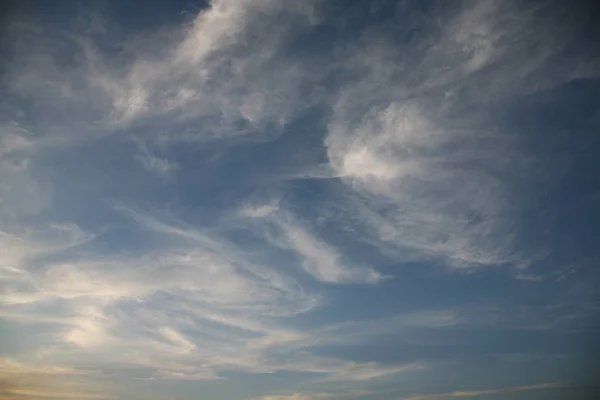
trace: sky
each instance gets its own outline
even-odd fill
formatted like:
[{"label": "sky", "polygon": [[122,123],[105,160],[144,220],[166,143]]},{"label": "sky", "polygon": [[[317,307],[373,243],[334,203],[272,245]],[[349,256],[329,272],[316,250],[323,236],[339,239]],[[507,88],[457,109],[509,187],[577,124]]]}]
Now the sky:
[{"label": "sky", "polygon": [[0,18],[0,400],[104,399],[147,400],[479,400],[593,399],[595,371],[599,371],[600,197],[600,9],[595,1],[439,0],[221,0],[125,1],[29,0],[3,3]]}]

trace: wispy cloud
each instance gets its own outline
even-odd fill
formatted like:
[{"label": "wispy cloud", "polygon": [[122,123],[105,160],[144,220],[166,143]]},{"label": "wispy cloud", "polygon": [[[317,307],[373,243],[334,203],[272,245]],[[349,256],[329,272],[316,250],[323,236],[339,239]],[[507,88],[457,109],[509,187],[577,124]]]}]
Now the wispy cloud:
[{"label": "wispy cloud", "polygon": [[[453,132],[450,127],[442,127],[428,116],[431,110],[413,102],[405,102],[373,107],[369,114],[355,124],[348,126],[350,108],[340,104],[338,116],[334,116],[326,142],[331,165],[348,185],[360,206],[354,212],[361,216],[365,227],[376,235],[377,240],[402,250],[410,256],[441,258],[458,267],[501,264],[509,262],[518,262],[512,248],[513,236],[507,202],[508,190],[504,183],[482,172],[487,168],[496,168],[498,161],[490,152],[490,158],[482,158],[485,144],[497,148],[507,146],[492,136],[487,139],[471,137],[463,132]],[[476,145],[480,150],[472,153],[467,149]]]},{"label": "wispy cloud", "polygon": [[[511,265],[523,268],[534,262],[537,249],[522,250],[519,245],[516,227],[518,211],[512,199],[516,196],[514,184],[530,178],[522,173],[530,157],[514,140],[514,135],[485,126],[485,118],[465,110],[478,104],[488,104],[528,90],[514,74],[531,75],[544,64],[546,55],[553,50],[545,44],[525,62],[510,68],[499,67],[515,63],[514,54],[526,53],[520,45],[540,33],[525,29],[525,21],[536,17],[532,9],[520,10],[523,19],[510,19],[512,5],[494,1],[482,1],[475,7],[461,9],[448,20],[435,44],[413,58],[405,58],[405,52],[414,52],[413,42],[408,49],[374,33],[368,47],[355,45],[352,65],[361,72],[359,79],[341,88],[339,96],[334,99],[325,145],[332,173],[345,183],[348,213],[343,220],[359,219],[352,226],[362,234],[366,231],[375,244],[405,259],[433,259],[456,268],[501,265]],[[557,29],[544,43],[564,43]],[[416,42],[430,43],[426,37],[417,36]],[[525,36],[508,44],[505,38]],[[539,82],[543,85],[554,85],[558,82]]]},{"label": "wispy cloud", "polygon": [[253,219],[254,227],[262,222],[263,236],[273,245],[292,252],[299,260],[299,267],[320,281],[332,283],[343,283],[354,282],[375,283],[381,280],[382,276],[369,266],[344,265],[348,262],[339,251],[314,234],[306,227],[299,223],[293,215],[277,206],[269,204],[254,206],[246,206],[241,210],[240,215]]},{"label": "wispy cloud", "polygon": [[[67,262],[47,261],[33,269],[23,265],[19,267],[36,285],[21,286],[18,279],[7,279],[8,292],[1,297],[5,306],[4,317],[27,323],[58,324],[58,333],[63,343],[75,345],[86,353],[117,366],[131,365],[150,369],[151,376],[173,379],[211,380],[219,378],[219,372],[240,371],[248,373],[269,373],[282,371],[315,373],[326,381],[369,380],[414,370],[414,366],[381,366],[374,362],[363,363],[334,358],[325,358],[305,352],[298,353],[299,348],[307,349],[321,342],[319,337],[308,338],[313,333],[287,327],[280,320],[309,310],[318,305],[318,297],[306,292],[294,281],[270,267],[253,263],[244,252],[217,235],[181,224],[165,222],[153,216],[121,206],[136,221],[149,230],[169,239],[167,245],[141,257],[113,258],[81,258]],[[49,355],[54,359],[79,359],[70,349],[59,344]],[[37,319],[40,307],[51,311],[43,318]],[[305,345],[286,348],[285,343],[295,344],[300,340]]]},{"label": "wispy cloud", "polygon": [[4,400],[19,399],[29,400],[40,399],[111,399],[116,398],[110,394],[100,392],[92,386],[86,388],[86,383],[80,380],[94,373],[59,366],[21,363],[8,359],[0,359],[0,399]]},{"label": "wispy cloud", "polygon": [[[23,330],[28,350],[0,363],[2,394],[10,398],[110,398],[90,383],[110,380],[106,371],[140,379],[214,381],[238,374],[285,374],[329,389],[357,381],[366,386],[393,377],[428,371],[428,357],[386,362],[356,354],[349,348],[393,333],[401,344],[424,332],[443,335],[451,329],[518,329],[538,332],[568,326],[574,328],[598,309],[575,304],[469,306],[446,304],[445,292],[427,294],[428,307],[412,306],[411,291],[388,284],[387,273],[404,278],[400,265],[407,261],[434,261],[453,269],[507,265],[519,267],[516,279],[537,281],[538,275],[526,271],[538,249],[520,236],[522,215],[533,207],[521,207],[521,190],[536,179],[532,158],[515,133],[487,120],[497,105],[514,96],[564,83],[574,76],[597,76],[595,58],[583,67],[554,63],[574,63],[573,37],[558,29],[530,29],[555,23],[529,7],[491,0],[464,7],[433,7],[426,13],[399,1],[384,12],[397,19],[391,26],[373,22],[382,3],[348,5],[349,19],[333,1],[214,0],[181,23],[122,36],[110,20],[96,15],[81,26],[81,19],[63,23],[17,16],[6,27],[8,62],[0,80],[6,96],[0,105],[0,198],[0,317]],[[470,397],[557,387],[546,384],[489,390],[454,392],[420,398]],[[353,396],[292,390],[261,400],[314,400]],[[164,204],[180,204],[183,211],[163,211]],[[271,194],[267,201],[254,201],[256,192]],[[161,177],[135,181],[141,172]],[[569,57],[556,57],[556,49],[569,49]]]},{"label": "wispy cloud", "polygon": [[170,161],[166,158],[161,158],[151,153],[146,144],[142,141],[138,139],[136,141],[139,151],[136,157],[146,171],[157,174],[160,178],[168,178],[180,167],[176,162]]},{"label": "wispy cloud", "polygon": [[258,399],[263,400],[315,400],[335,398],[337,397],[336,395],[319,393],[315,394],[309,394],[293,393],[295,394],[283,395],[277,395],[263,396]]},{"label": "wispy cloud", "polygon": [[[13,33],[19,38],[13,44],[18,57],[11,65],[6,81],[11,91],[31,100],[61,99],[50,104],[35,103],[40,116],[54,119],[71,109],[71,124],[85,125],[88,136],[94,129],[90,121],[104,124],[104,134],[152,117],[167,116],[171,126],[160,126],[170,130],[169,139],[197,140],[255,132],[252,126],[268,124],[282,125],[304,103],[303,88],[297,79],[297,67],[275,56],[282,40],[295,30],[310,25],[313,1],[294,6],[271,0],[258,2],[215,0],[183,26],[173,27],[162,36],[138,37],[128,40],[123,47],[122,57],[117,60],[107,57],[100,49],[97,38],[107,34],[109,21],[104,21],[104,29],[95,31],[95,36],[83,31],[68,37],[81,62],[75,66],[62,66],[48,49],[53,47],[60,36],[47,33],[44,27],[25,23],[13,23]],[[183,123],[194,119],[202,128],[190,132]],[[276,24],[273,15],[283,13],[290,24],[284,25]],[[261,18],[261,24],[254,23]]]},{"label": "wispy cloud", "polygon": [[349,398],[362,397],[370,395],[371,393],[363,391],[355,391],[351,392],[331,393],[298,393],[275,395],[262,396],[254,400],[320,400],[342,398]]},{"label": "wispy cloud", "polygon": [[450,393],[408,397],[406,400],[430,400],[450,398],[458,398],[481,397],[500,394],[504,394],[527,391],[562,388],[569,386],[565,383],[545,383],[541,384],[524,386],[511,387],[499,389],[483,390],[458,391]]}]

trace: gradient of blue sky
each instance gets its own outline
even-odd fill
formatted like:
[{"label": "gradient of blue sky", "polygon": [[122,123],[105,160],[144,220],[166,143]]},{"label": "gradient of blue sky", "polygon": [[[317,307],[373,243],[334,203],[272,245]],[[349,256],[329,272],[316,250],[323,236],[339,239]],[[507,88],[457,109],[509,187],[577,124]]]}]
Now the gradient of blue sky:
[{"label": "gradient of blue sky", "polygon": [[532,1],[245,0],[183,1],[31,1],[6,6],[1,29],[0,173],[0,399],[306,400],[353,399],[403,400],[572,398],[584,392],[598,366],[598,273],[600,225],[600,93],[597,6],[592,2]]}]

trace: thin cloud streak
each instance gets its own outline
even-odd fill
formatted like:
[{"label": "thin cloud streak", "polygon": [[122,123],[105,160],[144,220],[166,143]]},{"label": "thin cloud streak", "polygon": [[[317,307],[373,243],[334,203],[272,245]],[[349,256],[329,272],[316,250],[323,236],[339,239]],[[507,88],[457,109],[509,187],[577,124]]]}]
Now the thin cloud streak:
[{"label": "thin cloud streak", "polygon": [[299,267],[319,281],[330,283],[368,283],[373,284],[380,281],[384,278],[373,269],[365,266],[345,265],[342,254],[323,240],[317,237],[298,221],[292,214],[281,209],[280,205],[263,204],[256,206],[246,206],[239,212],[242,216],[251,219],[252,225],[271,245],[293,252],[297,258]]},{"label": "thin cloud streak", "polygon": [[510,393],[532,391],[536,390],[551,389],[564,388],[570,386],[566,383],[557,382],[559,383],[546,383],[534,385],[512,387],[500,389],[484,390],[457,391],[451,393],[417,396],[405,398],[405,400],[429,400],[453,398],[483,397],[493,395]]}]

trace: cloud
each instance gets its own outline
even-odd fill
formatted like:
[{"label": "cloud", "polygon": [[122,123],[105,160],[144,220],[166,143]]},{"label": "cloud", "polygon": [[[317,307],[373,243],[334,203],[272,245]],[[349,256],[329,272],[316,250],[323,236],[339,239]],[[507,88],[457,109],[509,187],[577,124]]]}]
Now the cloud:
[{"label": "cloud", "polygon": [[306,394],[294,393],[296,394],[284,395],[277,395],[263,396],[258,399],[265,400],[314,400],[334,398],[338,396],[334,395],[328,394]]},{"label": "cloud", "polygon": [[141,163],[143,168],[147,171],[155,174],[162,178],[167,178],[174,174],[179,169],[179,165],[175,162],[170,161],[165,158],[159,158],[151,153],[146,144],[139,140],[136,141],[139,151],[135,158]]},{"label": "cloud", "polygon": [[93,386],[86,388],[86,382],[80,380],[87,377],[92,373],[64,367],[49,365],[27,364],[4,358],[0,360],[0,399],[4,400],[17,399],[31,400],[40,399],[113,399],[112,395],[94,390]]},{"label": "cloud", "polygon": [[330,283],[350,283],[354,282],[369,283],[378,283],[383,277],[373,269],[366,266],[347,266],[342,254],[332,246],[326,243],[323,239],[316,236],[290,213],[277,206],[266,204],[255,206],[247,206],[241,210],[241,215],[256,221],[252,221],[261,228],[263,236],[273,245],[292,252],[299,260],[298,266],[303,270],[318,280]]},{"label": "cloud", "polygon": [[[519,252],[519,194],[511,182],[521,176],[528,182],[527,156],[515,136],[489,127],[486,108],[513,96],[558,84],[568,78],[540,78],[539,69],[555,62],[553,49],[569,44],[560,31],[543,41],[525,27],[538,26],[532,10],[519,12],[498,1],[484,1],[472,7],[442,11],[434,7],[429,15],[394,6],[399,36],[382,33],[390,27],[377,23],[357,30],[344,18],[322,21],[332,11],[321,1],[215,0],[181,24],[120,38],[110,20],[97,19],[81,30],[69,23],[49,25],[15,17],[6,30],[11,58],[1,83],[7,94],[0,111],[7,123],[0,126],[0,317],[42,337],[5,369],[42,368],[46,364],[69,365],[64,375],[94,367],[111,372],[144,379],[217,380],[234,373],[265,374],[284,372],[325,385],[383,379],[426,369],[427,361],[387,364],[345,356],[324,357],[324,346],[364,344],[383,334],[432,330],[489,328],[550,329],[585,319],[592,312],[558,307],[471,307],[418,310],[380,318],[330,323],[325,308],[332,296],[359,285],[386,284],[378,259],[391,255],[395,265],[408,260],[435,260],[453,268],[507,265],[526,267],[532,262],[531,252]],[[6,391],[12,397],[104,398],[102,393],[21,381],[24,371]],[[164,180],[161,187],[132,185],[136,177],[125,174],[128,160]],[[266,185],[277,201],[251,202],[242,196]],[[316,400],[338,395],[296,393],[262,400]],[[162,203],[182,200],[183,216],[159,211]],[[257,179],[249,179],[246,156],[264,168]],[[98,187],[96,171],[111,178],[111,191]],[[332,195],[334,207],[323,207],[311,194]],[[495,394],[493,390],[434,395],[456,397]],[[231,143],[244,144],[213,164],[205,160],[232,148]],[[282,134],[292,144],[281,151],[279,140],[252,146]],[[346,251],[354,242],[367,242],[366,251]],[[96,233],[114,221],[117,227],[102,238]],[[395,304],[376,303],[377,316]],[[112,209],[106,205],[108,198],[124,200]],[[231,206],[229,189],[234,189],[238,209]],[[518,279],[534,279],[537,275],[518,273]],[[343,30],[360,32],[344,39]],[[54,375],[30,370],[31,376]],[[106,155],[109,162],[93,164]]]},{"label": "cloud", "polygon": [[[70,365],[89,364],[90,360],[100,366],[107,362],[115,369],[136,367],[145,369],[145,376],[167,379],[211,380],[220,378],[222,372],[271,373],[282,371],[312,373],[329,382],[371,380],[414,370],[414,366],[383,366],[373,362],[354,362],[338,358],[324,358],[307,351],[322,341],[317,333],[286,326],[285,319],[313,309],[319,305],[319,298],[301,287],[292,279],[270,266],[254,263],[247,253],[214,232],[209,232],[174,221],[165,221],[125,206],[118,206],[119,210],[149,232],[161,236],[163,245],[149,253],[115,257],[80,254],[65,261],[58,259],[40,259],[34,264],[23,263],[17,267],[35,284],[22,286],[19,279],[11,276],[6,279],[6,292],[2,295],[3,317],[23,323],[45,324],[54,337],[60,339],[50,352],[42,352],[44,360],[69,360]],[[86,234],[71,233],[73,244]]]},{"label": "cloud", "polygon": [[[440,97],[420,95],[419,91],[432,84],[426,79],[405,90],[413,93],[403,100],[388,99],[383,85],[404,86],[404,82],[391,80],[387,82],[373,75],[367,74],[358,85],[348,86],[336,101],[325,141],[330,166],[347,186],[346,197],[350,214],[359,216],[363,225],[356,229],[366,230],[374,235],[374,241],[396,250],[406,258],[419,258],[440,259],[455,267],[482,266],[521,262],[513,248],[514,237],[509,202],[511,186],[497,176],[510,176],[510,172],[502,164],[505,157],[518,159],[519,155],[506,137],[458,126],[448,114],[455,105],[445,100],[440,92]],[[489,56],[474,55],[475,59],[465,61],[467,70],[482,68],[482,59]],[[381,59],[383,66],[396,61]]]},{"label": "cloud", "polygon": [[582,304],[577,305],[556,303],[542,306],[513,306],[505,304],[489,305],[477,304],[463,305],[459,307],[415,310],[381,318],[365,319],[328,324],[308,332],[301,336],[291,337],[280,345],[292,348],[306,348],[316,344],[323,345],[348,346],[368,344],[377,338],[393,334],[396,340],[411,343],[418,342],[422,334],[443,342],[449,333],[456,332],[475,334],[491,329],[498,331],[565,332],[579,329],[595,311]]},{"label": "cloud", "polygon": [[558,388],[566,386],[564,383],[546,383],[543,384],[515,387],[504,389],[485,390],[479,391],[460,391],[452,393],[452,397],[472,397],[490,395],[509,392],[527,391],[534,390],[553,388]]},{"label": "cloud", "polygon": [[309,394],[299,393],[276,395],[261,396],[255,400],[320,400],[340,398],[349,398],[360,397],[369,395],[369,392],[360,391],[355,392],[339,393],[313,393]]},{"label": "cloud", "polygon": [[240,214],[246,217],[251,218],[264,218],[269,216],[280,208],[278,204],[261,204],[263,205],[247,206],[240,210]]},{"label": "cloud", "polygon": [[3,157],[0,161],[0,217],[3,220],[16,218],[22,215],[34,215],[42,210],[49,204],[52,197],[52,193],[51,188],[38,180],[33,171],[31,158],[26,157]]},{"label": "cloud", "polygon": [[[62,145],[112,134],[129,126],[148,126],[146,138],[173,141],[199,141],[261,132],[256,127],[280,126],[311,101],[299,79],[307,77],[298,67],[279,56],[283,40],[311,25],[312,1],[296,5],[269,0],[247,1],[214,0],[192,19],[148,37],[140,36],[123,39],[118,55],[104,52],[102,44],[111,31],[110,21],[104,21],[105,28],[94,31],[56,32],[30,21],[15,21],[9,30],[15,39],[12,44],[15,55],[4,80],[12,95],[25,99],[33,105],[38,118],[72,127],[66,132],[56,132],[54,139],[48,135],[43,140],[60,141]],[[73,64],[61,64],[57,48],[66,44],[71,47],[78,60]],[[166,164],[141,152],[142,163],[152,170],[164,170]],[[84,129],[87,133],[74,135],[75,128]],[[277,23],[282,15],[288,23],[283,25]],[[195,121],[196,128],[186,125],[187,121]],[[313,68],[307,62],[304,67]]]},{"label": "cloud", "polygon": [[394,375],[419,371],[426,369],[424,365],[418,363],[414,363],[398,366],[379,368],[373,363],[371,364],[361,365],[357,365],[349,368],[345,371],[333,374],[323,380],[328,381],[368,381]]},{"label": "cloud", "polygon": [[299,225],[289,222],[280,220],[275,223],[283,235],[286,241],[280,245],[295,252],[301,259],[300,265],[305,271],[319,280],[326,282],[337,283],[360,281],[375,283],[380,279],[380,275],[373,270],[365,269],[364,270],[358,269],[347,268],[341,264],[341,255],[335,249],[320,241],[305,229]]},{"label": "cloud", "polygon": [[[453,268],[466,268],[510,265],[523,269],[537,261],[536,254],[546,249],[523,249],[518,228],[523,196],[518,187],[539,178],[528,172],[528,167],[540,154],[531,154],[519,144],[515,132],[504,132],[487,114],[488,110],[522,95],[570,80],[566,75],[553,75],[557,80],[537,81],[550,67],[546,63],[568,40],[564,24],[556,24],[556,10],[550,11],[547,18],[541,18],[533,9],[491,0],[478,3],[476,7],[458,8],[453,13],[437,15],[438,9],[432,7],[426,17],[413,9],[404,9],[399,5],[395,12],[405,11],[411,20],[397,34],[412,37],[407,43],[391,39],[374,26],[363,32],[364,41],[346,46],[353,51],[347,64],[358,77],[347,84],[341,84],[334,99],[325,144],[332,177],[337,177],[346,185],[340,192],[345,201],[346,213],[337,221],[360,233],[357,237],[382,249],[396,260],[432,260]],[[533,21],[554,29],[527,29]],[[544,43],[534,52],[527,50],[525,43]],[[521,14],[522,20],[509,18],[515,13]],[[444,21],[439,24],[425,21]],[[577,64],[570,59],[569,66]]]},{"label": "cloud", "polygon": [[406,400],[430,400],[450,398],[482,397],[491,395],[511,393],[547,389],[563,388],[569,385],[563,383],[544,383],[535,385],[511,387],[502,389],[482,390],[460,391],[450,393],[429,395],[408,397]]},{"label": "cloud", "polygon": [[[272,373],[280,371],[315,374],[319,382],[369,381],[423,370],[427,364],[419,362],[397,365],[384,365],[374,362],[358,362],[341,358],[327,358],[313,353],[312,349],[333,344],[346,345],[368,341],[385,332],[401,332],[408,329],[436,329],[455,326],[484,326],[504,322],[506,315],[492,315],[488,309],[471,315],[468,310],[438,310],[410,313],[380,320],[360,321],[301,329],[288,325],[289,318],[314,309],[320,305],[319,296],[306,290],[272,265],[262,265],[253,261],[252,256],[217,233],[182,223],[173,217],[161,219],[154,215],[120,205],[117,209],[147,231],[159,236],[161,245],[142,255],[94,256],[83,253],[65,260],[37,258],[32,265],[27,255],[15,256],[11,262],[16,272],[4,276],[3,318],[29,324],[44,324],[50,335],[58,340],[49,352],[42,352],[41,360],[66,362],[74,368],[81,365],[110,365],[113,370],[141,368],[145,377],[182,380],[212,380],[221,378],[225,372]],[[28,237],[24,237],[23,248],[51,249],[55,256],[92,237],[75,226],[64,225],[53,228],[62,233],[43,246],[30,244]],[[267,223],[287,238],[289,234],[281,226],[289,221],[281,217],[281,209],[263,213]],[[316,243],[311,236],[308,243]]]},{"label": "cloud", "polygon": [[372,396],[375,392],[371,392],[362,390],[352,390],[354,391],[332,392],[304,393],[299,392],[282,394],[261,396],[253,400],[320,400],[342,398],[342,399],[349,398],[360,398]]},{"label": "cloud", "polygon": [[161,334],[169,341],[177,347],[183,352],[188,352],[192,351],[197,347],[193,343],[186,338],[180,333],[172,328],[168,327],[163,327],[161,330]]},{"label": "cloud", "polygon": [[0,297],[6,304],[28,301],[18,293],[10,290],[12,284],[21,288],[25,287],[33,291],[37,290],[38,283],[35,276],[30,272],[30,266],[35,265],[36,260],[67,253],[72,249],[94,239],[94,235],[83,231],[76,225],[71,223],[63,224],[52,223],[48,226],[38,226],[34,228],[7,223],[3,227],[10,230],[4,231],[0,230],[0,246],[4,249],[0,255],[0,281],[6,282],[6,287]]}]

